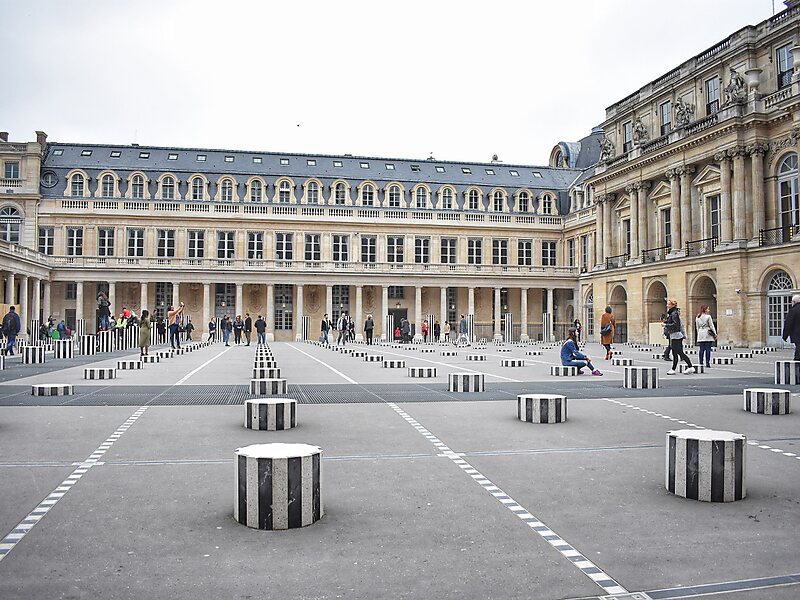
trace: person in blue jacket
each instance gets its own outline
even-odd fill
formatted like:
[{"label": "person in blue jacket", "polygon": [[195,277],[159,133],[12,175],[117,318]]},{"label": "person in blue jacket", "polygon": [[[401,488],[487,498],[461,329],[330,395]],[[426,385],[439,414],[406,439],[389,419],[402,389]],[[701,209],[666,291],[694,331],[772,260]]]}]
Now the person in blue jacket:
[{"label": "person in blue jacket", "polygon": [[599,376],[603,376],[602,372],[595,368],[588,356],[579,351],[577,343],[577,335],[576,330],[571,328],[568,332],[568,338],[562,347],[560,354],[562,365],[567,366],[574,366],[579,368],[578,373],[582,374],[582,368],[587,367],[592,370],[592,375]]}]

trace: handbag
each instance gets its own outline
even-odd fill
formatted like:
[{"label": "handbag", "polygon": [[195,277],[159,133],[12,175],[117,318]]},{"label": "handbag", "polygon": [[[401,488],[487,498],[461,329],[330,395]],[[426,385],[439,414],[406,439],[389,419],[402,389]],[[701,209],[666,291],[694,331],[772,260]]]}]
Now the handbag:
[{"label": "handbag", "polygon": [[609,335],[612,331],[612,326],[610,322],[609,322],[600,330],[600,334],[604,336]]}]

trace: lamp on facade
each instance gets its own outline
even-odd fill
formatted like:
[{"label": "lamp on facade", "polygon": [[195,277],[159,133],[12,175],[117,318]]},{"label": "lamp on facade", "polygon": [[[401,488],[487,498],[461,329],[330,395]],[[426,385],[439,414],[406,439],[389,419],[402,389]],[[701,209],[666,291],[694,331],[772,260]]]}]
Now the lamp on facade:
[{"label": "lamp on facade", "polygon": [[397,302],[396,305],[396,309],[400,309],[401,306],[399,302]]}]

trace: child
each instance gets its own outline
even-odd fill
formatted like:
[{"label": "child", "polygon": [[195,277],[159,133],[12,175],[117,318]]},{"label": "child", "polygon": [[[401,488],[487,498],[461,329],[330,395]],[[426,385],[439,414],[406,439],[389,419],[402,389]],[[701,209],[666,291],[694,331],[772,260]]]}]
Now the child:
[{"label": "child", "polygon": [[575,329],[571,328],[568,332],[568,338],[562,347],[561,352],[561,357],[562,365],[567,366],[575,366],[579,368],[578,373],[582,375],[582,368],[588,366],[592,371],[592,375],[599,376],[603,375],[600,371],[593,366],[588,356],[578,350],[577,343],[577,334]]}]

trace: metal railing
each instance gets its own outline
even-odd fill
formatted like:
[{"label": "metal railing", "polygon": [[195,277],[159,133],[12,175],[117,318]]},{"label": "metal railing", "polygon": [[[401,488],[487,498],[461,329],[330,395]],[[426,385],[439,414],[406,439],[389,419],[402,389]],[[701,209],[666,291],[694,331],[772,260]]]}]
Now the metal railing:
[{"label": "metal railing", "polygon": [[695,256],[713,253],[715,251],[718,244],[718,237],[705,238],[707,239],[687,241],[685,244],[685,256]]},{"label": "metal railing", "polygon": [[643,250],[641,253],[643,263],[651,263],[655,262],[662,261],[666,258],[667,253],[671,252],[671,246],[663,246],[656,248]]},{"label": "metal railing", "polygon": [[793,225],[786,225],[781,227],[766,229],[761,229],[759,232],[759,246],[767,246],[778,245],[790,242],[795,234],[796,234],[800,231],[800,227]]},{"label": "metal railing", "polygon": [[622,268],[629,259],[629,254],[622,254],[614,256],[607,257],[605,261],[606,269]]}]

